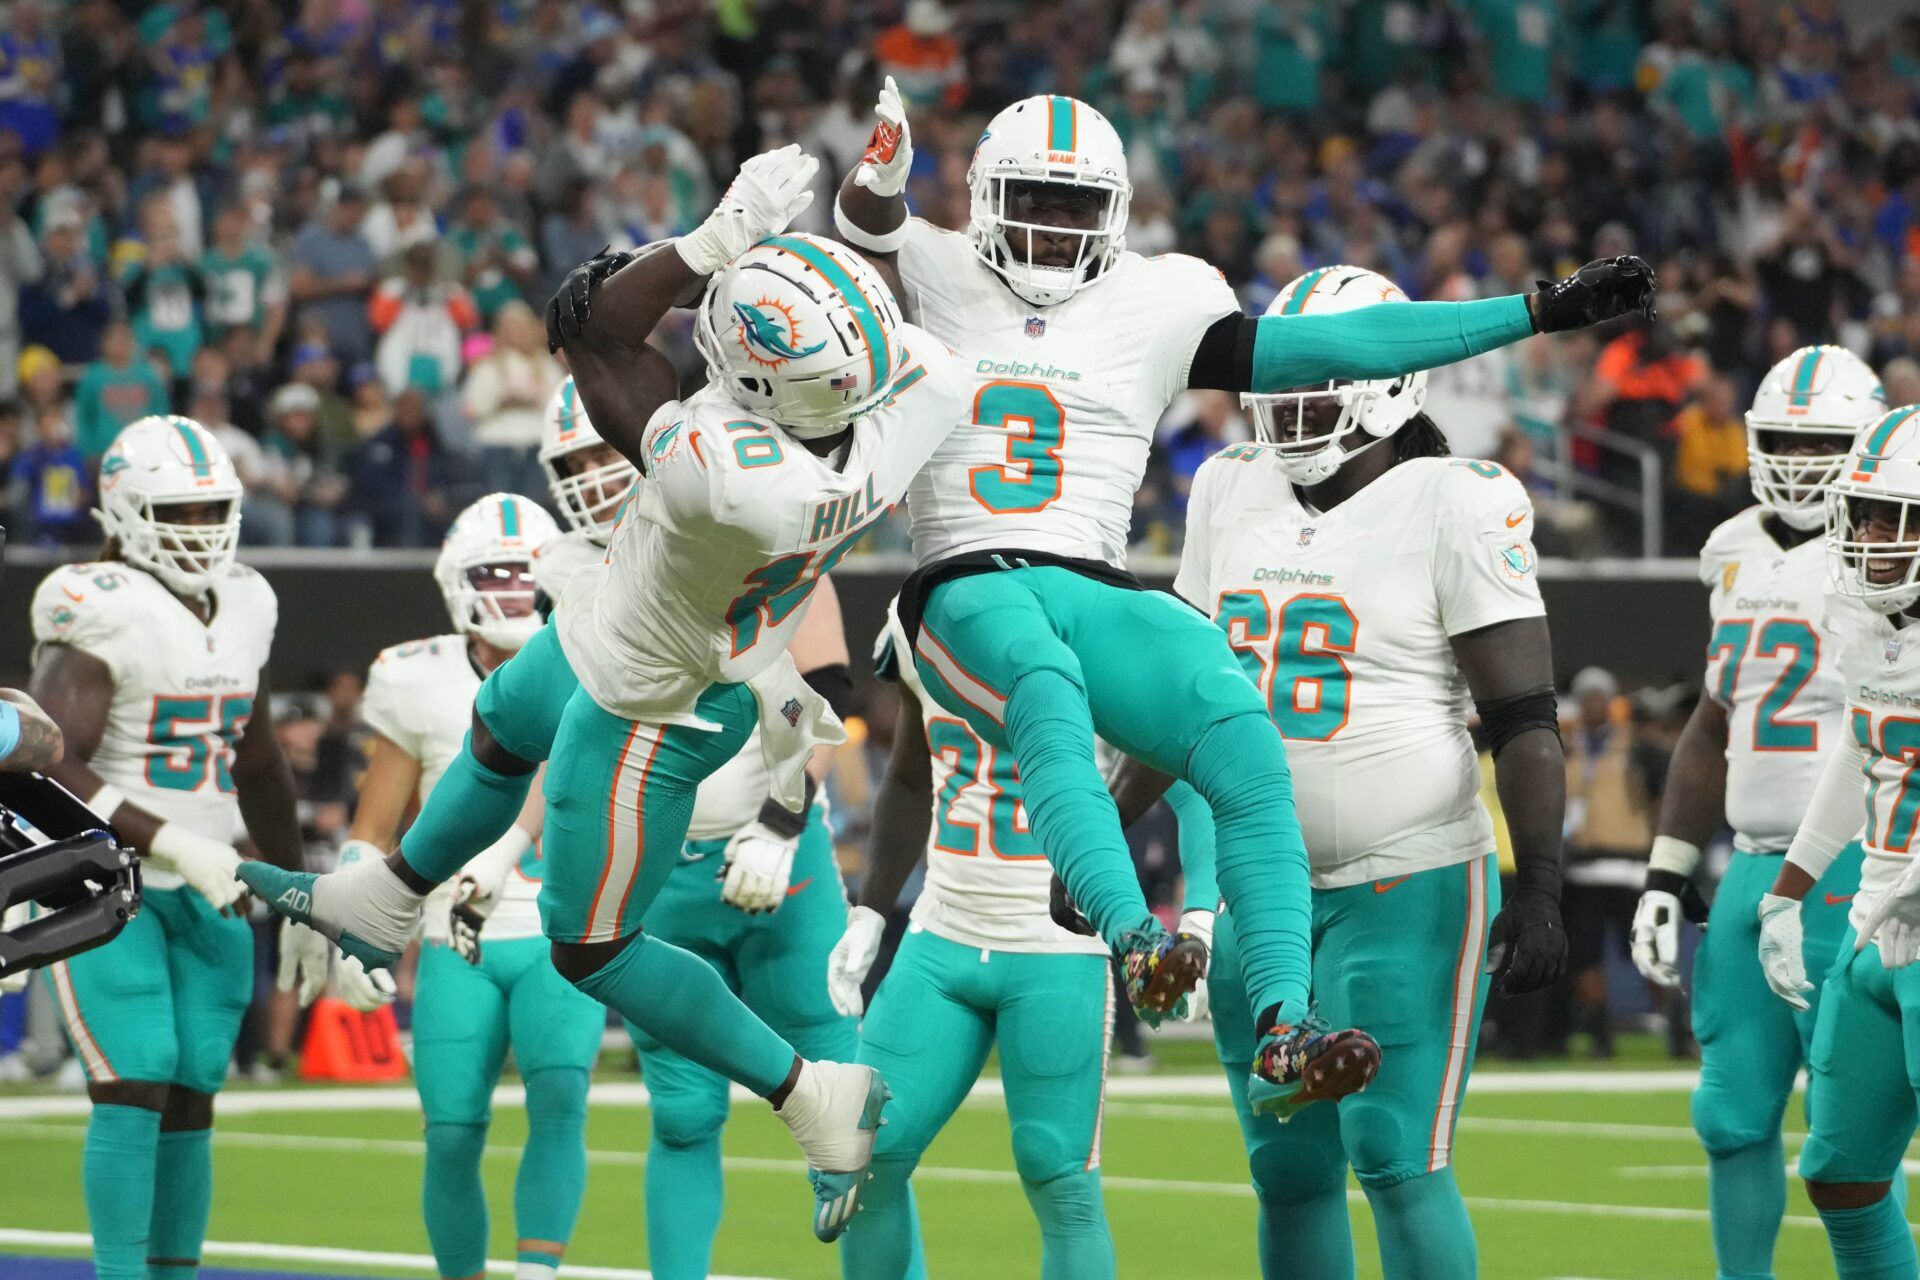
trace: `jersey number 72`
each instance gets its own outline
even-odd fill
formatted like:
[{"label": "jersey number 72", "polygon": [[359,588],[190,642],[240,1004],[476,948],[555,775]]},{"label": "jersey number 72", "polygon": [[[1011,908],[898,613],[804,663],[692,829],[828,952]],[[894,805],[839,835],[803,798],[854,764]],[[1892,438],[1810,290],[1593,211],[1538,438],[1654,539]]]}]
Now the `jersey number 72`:
[{"label": "jersey number 72", "polygon": [[1810,680],[1819,662],[1820,643],[1818,634],[1806,620],[1791,618],[1756,619],[1731,617],[1716,624],[1708,646],[1709,665],[1720,662],[1719,676],[1713,690],[1716,701],[1731,711],[1734,705],[1743,661],[1750,654],[1761,661],[1791,655],[1754,710],[1752,750],[1769,752],[1818,750],[1818,721],[1783,718],[1784,711]]}]

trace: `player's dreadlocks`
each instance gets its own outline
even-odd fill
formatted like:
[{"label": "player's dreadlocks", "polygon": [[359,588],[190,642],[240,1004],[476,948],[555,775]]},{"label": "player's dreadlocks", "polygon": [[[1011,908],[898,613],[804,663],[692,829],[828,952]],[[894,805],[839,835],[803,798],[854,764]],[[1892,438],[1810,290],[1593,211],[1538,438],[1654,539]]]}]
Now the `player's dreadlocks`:
[{"label": "player's dreadlocks", "polygon": [[1393,442],[1395,464],[1419,457],[1449,457],[1451,452],[1445,434],[1426,412],[1420,412],[1394,433]]}]

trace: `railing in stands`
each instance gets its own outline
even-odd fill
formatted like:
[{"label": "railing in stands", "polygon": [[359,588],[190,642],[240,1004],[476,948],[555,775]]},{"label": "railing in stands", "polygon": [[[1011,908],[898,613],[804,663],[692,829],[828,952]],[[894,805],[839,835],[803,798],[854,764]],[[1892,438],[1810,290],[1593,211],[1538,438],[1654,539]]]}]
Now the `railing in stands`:
[{"label": "railing in stands", "polygon": [[[1658,451],[1650,444],[1610,430],[1590,426],[1561,424],[1555,428],[1556,454],[1543,468],[1561,495],[1582,498],[1638,515],[1641,527],[1642,559],[1652,561],[1661,557],[1664,537],[1662,466]],[[1577,469],[1573,464],[1574,442],[1585,443],[1602,452],[1620,455],[1633,460],[1641,474],[1638,490]]]}]

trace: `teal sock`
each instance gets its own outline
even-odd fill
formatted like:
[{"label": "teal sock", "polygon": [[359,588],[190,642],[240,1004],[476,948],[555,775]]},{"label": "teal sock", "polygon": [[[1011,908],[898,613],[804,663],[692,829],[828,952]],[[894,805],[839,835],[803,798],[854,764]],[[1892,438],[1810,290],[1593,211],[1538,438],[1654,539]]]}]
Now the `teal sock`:
[{"label": "teal sock", "polygon": [[1395,1280],[1416,1276],[1423,1280],[1474,1280],[1479,1274],[1477,1247],[1474,1231],[1451,1167],[1444,1168],[1388,1186],[1363,1186],[1373,1213],[1384,1278]]},{"label": "teal sock", "polygon": [[649,1268],[658,1280],[704,1280],[709,1271],[713,1243],[719,1227],[724,1203],[721,1132],[724,1116],[670,1117],[657,1099],[645,1173],[646,1217]]},{"label": "teal sock", "polygon": [[1039,1224],[1042,1241],[1041,1280],[1112,1280],[1116,1273],[1115,1251],[1103,1207],[1099,1171],[1091,1168],[1039,1183],[1023,1181],[1023,1187]]},{"label": "teal sock", "polygon": [[1018,764],[1029,821],[1036,838],[1083,914],[1110,946],[1151,918],[1115,808],[1093,757],[1094,729],[1083,691],[1072,680],[1052,670],[1036,670],[1021,676],[1006,696],[1005,731]]},{"label": "teal sock", "polygon": [[1311,894],[1306,850],[1294,807],[1291,781],[1278,731],[1266,716],[1248,713],[1218,722],[1204,733],[1187,758],[1187,779],[1207,802],[1216,826],[1216,872],[1220,890],[1232,912],[1250,1006],[1256,1018],[1278,1005],[1281,1019],[1292,1023],[1307,1014],[1310,977]]},{"label": "teal sock", "polygon": [[426,1155],[422,1202],[429,1241],[442,1277],[467,1277],[484,1269],[489,1236],[489,1216],[480,1172],[487,1127],[479,1124],[429,1123],[425,1130]]},{"label": "teal sock", "polygon": [[1709,1153],[1709,1194],[1712,1234],[1718,1269],[1717,1280],[1772,1280],[1774,1248],[1786,1206],[1787,1190],[1783,1143],[1777,1130],[1767,1139],[1726,1153]]},{"label": "teal sock", "polygon": [[797,1054],[790,1045],[753,1014],[711,966],[694,954],[646,934],[635,940],[599,969],[575,984],[581,991],[606,1004],[663,1045],[702,1066],[730,1078],[765,1098],[784,1084]]},{"label": "teal sock", "polygon": [[1920,1275],[1920,1258],[1916,1254],[1913,1237],[1895,1196],[1889,1195],[1871,1205],[1854,1209],[1837,1210],[1819,1209],[1819,1215],[1827,1230],[1839,1280],[1916,1280]]},{"label": "teal sock", "polygon": [[[514,1204],[517,1237],[522,1240],[548,1242],[565,1247],[576,1222],[588,1177],[584,1135],[590,1073],[583,1067],[548,1067],[531,1072],[525,1078],[529,1130],[516,1177]],[[555,1266],[559,1260],[553,1252],[521,1249],[517,1255],[518,1262]]]},{"label": "teal sock", "polygon": [[1283,1199],[1255,1188],[1258,1196],[1257,1246],[1261,1276],[1266,1280],[1291,1280],[1295,1277],[1310,1276],[1322,1280],[1353,1280],[1356,1267],[1351,1221],[1344,1183],[1328,1186],[1313,1194]]},{"label": "teal sock", "polygon": [[907,1159],[876,1154],[870,1166],[871,1178],[862,1195],[860,1209],[840,1239],[841,1280],[927,1280],[915,1201],[910,1176],[918,1157]]},{"label": "teal sock", "polygon": [[401,843],[401,856],[416,873],[435,884],[451,879],[468,861],[499,839],[513,823],[528,796],[535,772],[515,775],[500,774],[480,763],[472,753],[470,731],[462,749],[437,783]]},{"label": "teal sock", "polygon": [[212,1197],[211,1129],[162,1132],[158,1135],[154,1196],[148,1245],[149,1280],[192,1280],[197,1274],[200,1252],[206,1233]]},{"label": "teal sock", "polygon": [[153,1214],[160,1115],[156,1110],[112,1104],[97,1104],[92,1108],[84,1144],[82,1168],[83,1187],[93,1245],[96,1280],[146,1280],[150,1224]]}]

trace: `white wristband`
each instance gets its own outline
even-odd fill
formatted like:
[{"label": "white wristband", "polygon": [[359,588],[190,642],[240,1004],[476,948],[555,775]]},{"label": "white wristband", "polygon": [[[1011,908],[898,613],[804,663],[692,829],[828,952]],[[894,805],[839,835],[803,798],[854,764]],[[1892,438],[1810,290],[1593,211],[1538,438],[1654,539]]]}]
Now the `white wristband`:
[{"label": "white wristband", "polygon": [[898,226],[889,232],[875,234],[856,225],[845,211],[837,194],[834,209],[835,226],[842,238],[850,245],[870,252],[887,254],[896,253],[904,246],[908,237],[909,218],[904,217]]},{"label": "white wristband", "polygon": [[1684,877],[1691,875],[1701,861],[1702,851],[1698,846],[1671,836],[1659,835],[1653,841],[1649,857],[1649,869],[1672,872]]},{"label": "white wristband", "polygon": [[124,793],[118,788],[109,783],[103,783],[86,801],[86,807],[103,820],[110,822],[113,814],[127,799]]},{"label": "white wristband", "polygon": [[336,868],[343,868],[364,861],[382,861],[388,856],[387,852],[374,843],[363,839],[349,838],[340,845],[336,861]]},{"label": "white wristband", "polygon": [[1211,950],[1215,921],[1215,913],[1197,909],[1191,909],[1183,912],[1179,919],[1177,932],[1188,934],[1197,938]]}]

